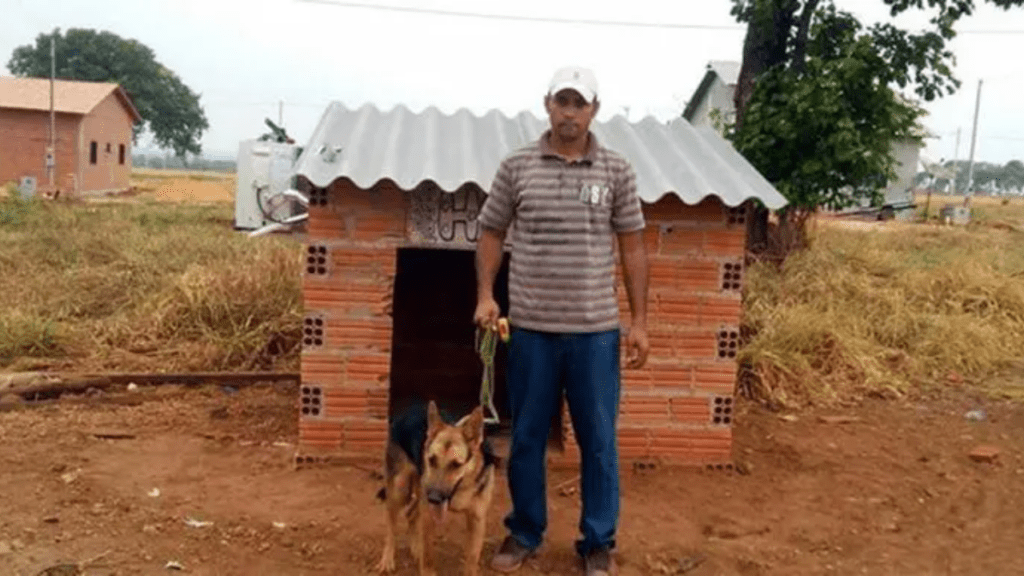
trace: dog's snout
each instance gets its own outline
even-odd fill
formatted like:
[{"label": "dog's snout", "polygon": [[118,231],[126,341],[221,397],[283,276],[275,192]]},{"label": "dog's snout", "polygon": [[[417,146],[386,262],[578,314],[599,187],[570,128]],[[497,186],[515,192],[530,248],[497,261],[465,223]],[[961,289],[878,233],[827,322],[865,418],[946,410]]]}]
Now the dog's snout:
[{"label": "dog's snout", "polygon": [[444,492],[435,488],[426,490],[426,496],[429,503],[437,505],[443,504],[448,499],[448,495]]}]

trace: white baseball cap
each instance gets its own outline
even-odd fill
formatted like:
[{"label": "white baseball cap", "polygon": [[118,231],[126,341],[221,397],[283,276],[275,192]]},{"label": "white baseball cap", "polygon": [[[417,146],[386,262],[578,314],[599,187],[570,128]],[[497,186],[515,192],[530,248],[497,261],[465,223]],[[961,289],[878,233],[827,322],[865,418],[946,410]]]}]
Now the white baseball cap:
[{"label": "white baseball cap", "polygon": [[553,76],[549,85],[548,96],[553,95],[564,89],[573,89],[580,93],[588,103],[593,103],[596,98],[598,89],[597,79],[592,70],[583,67],[575,66],[566,66],[557,70]]}]

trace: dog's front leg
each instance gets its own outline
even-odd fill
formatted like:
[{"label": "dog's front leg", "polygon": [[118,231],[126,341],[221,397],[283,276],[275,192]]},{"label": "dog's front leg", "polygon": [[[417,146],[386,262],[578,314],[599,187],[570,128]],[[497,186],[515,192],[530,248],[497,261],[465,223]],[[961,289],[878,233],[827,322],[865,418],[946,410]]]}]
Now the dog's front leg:
[{"label": "dog's front leg", "polygon": [[420,500],[420,507],[416,518],[417,526],[415,538],[418,538],[419,558],[419,570],[420,576],[436,576],[435,568],[434,547],[434,520],[427,510],[422,509],[426,500],[421,495]]},{"label": "dog's front leg", "polygon": [[395,492],[394,485],[388,495],[386,505],[387,523],[385,545],[377,570],[382,573],[388,573],[395,571],[395,561],[396,533],[398,528],[399,514],[401,510],[402,504]]},{"label": "dog's front leg", "polygon": [[485,536],[486,521],[485,517],[479,514],[474,511],[467,516],[468,540],[466,545],[463,572],[464,576],[479,576],[479,568]]}]

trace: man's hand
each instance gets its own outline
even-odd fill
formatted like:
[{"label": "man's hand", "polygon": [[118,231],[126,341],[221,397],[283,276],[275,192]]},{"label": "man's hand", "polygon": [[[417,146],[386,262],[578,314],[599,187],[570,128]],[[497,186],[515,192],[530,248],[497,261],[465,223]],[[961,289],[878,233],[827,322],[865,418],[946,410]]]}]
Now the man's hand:
[{"label": "man's hand", "polygon": [[640,327],[631,327],[627,333],[626,344],[626,368],[633,369],[638,369],[643,367],[646,361],[649,351],[649,343],[646,328]]},{"label": "man's hand", "polygon": [[479,300],[474,316],[474,321],[476,325],[484,329],[490,329],[497,330],[497,323],[500,313],[499,306],[494,298],[487,298]]}]

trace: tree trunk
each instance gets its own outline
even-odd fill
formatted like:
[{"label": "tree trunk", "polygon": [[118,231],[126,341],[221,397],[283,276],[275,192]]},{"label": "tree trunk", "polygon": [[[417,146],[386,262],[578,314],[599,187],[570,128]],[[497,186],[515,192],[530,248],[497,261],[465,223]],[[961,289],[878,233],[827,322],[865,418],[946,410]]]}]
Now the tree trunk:
[{"label": "tree trunk", "polygon": [[800,17],[792,55],[791,67],[794,71],[802,73],[804,71],[806,56],[806,50],[810,24],[811,20],[820,0],[807,0]]},{"label": "tree trunk", "polygon": [[[755,86],[756,78],[774,66],[783,65],[787,62],[787,48],[790,32],[794,27],[799,25],[798,36],[800,56],[802,62],[809,27],[810,17],[820,0],[807,0],[798,23],[796,16],[801,7],[799,0],[756,0],[744,41],[743,60],[734,94],[735,118],[736,130],[740,129]],[[750,252],[755,255],[776,251],[778,242],[771,238],[768,222],[769,209],[758,205],[753,212],[747,232],[747,241]]]},{"label": "tree trunk", "polygon": [[736,111],[736,125],[738,129],[742,125],[743,117],[752,95],[756,78],[761,74],[774,66],[785,63],[787,59],[787,43],[790,30],[795,26],[795,15],[800,6],[798,0],[756,0],[744,42],[743,59],[734,95],[734,104]]}]

